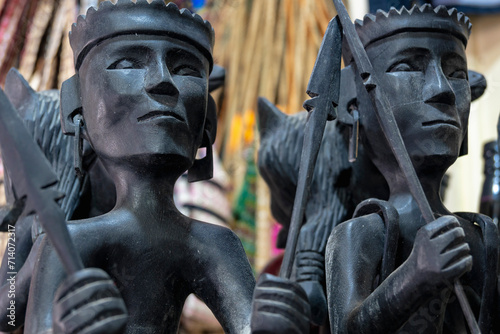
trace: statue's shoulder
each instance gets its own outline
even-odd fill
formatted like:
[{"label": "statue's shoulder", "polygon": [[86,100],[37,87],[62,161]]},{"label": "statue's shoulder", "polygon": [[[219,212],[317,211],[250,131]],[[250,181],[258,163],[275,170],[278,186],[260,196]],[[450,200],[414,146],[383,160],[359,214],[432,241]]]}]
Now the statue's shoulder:
[{"label": "statue's shoulder", "polygon": [[337,226],[332,232],[332,237],[336,234],[346,234],[358,238],[372,238],[387,234],[397,239],[399,222],[399,214],[392,204],[386,201],[372,198],[362,202],[357,206],[353,215],[353,218]]},{"label": "statue's shoulder", "polygon": [[469,212],[457,212],[453,213],[459,218],[459,221],[465,233],[465,238],[472,247],[473,248],[480,246],[485,249],[498,249],[500,244],[499,230],[493,219],[488,216],[482,214]]},{"label": "statue's shoulder", "polygon": [[122,214],[117,214],[111,212],[100,216],[78,220],[70,220],[67,224],[70,235],[76,244],[94,245],[96,247],[113,243],[121,240],[129,242],[130,236],[135,232],[128,227],[133,225],[133,223],[126,223],[128,219]]},{"label": "statue's shoulder", "polygon": [[486,215],[478,213],[472,212],[454,212],[453,214],[459,218],[461,218],[461,222],[463,223],[467,223],[473,225],[478,226],[482,229],[487,228],[491,226],[496,226],[492,218]]},{"label": "statue's shoulder", "polygon": [[207,223],[199,221],[193,220],[191,227],[189,239],[189,247],[191,251],[197,258],[202,259],[210,263],[216,262],[239,261],[239,259],[247,261],[243,247],[240,240],[236,234],[227,227]]},{"label": "statue's shoulder", "polygon": [[236,242],[240,243],[239,239],[233,231],[227,227],[208,223],[192,219],[190,229],[190,236],[194,242],[198,242],[202,244],[206,244],[216,246],[227,244],[232,244]]},{"label": "statue's shoulder", "polygon": [[368,239],[370,240],[384,238],[385,232],[384,221],[377,213],[371,213],[371,214],[355,217],[338,225],[333,229],[329,239],[329,243],[337,243],[341,242],[343,243],[358,242],[363,243]]},{"label": "statue's shoulder", "polygon": [[333,229],[328,241],[327,250],[327,254],[342,253],[348,254],[357,253],[366,253],[366,250],[370,249],[370,256],[377,258],[381,256],[393,258],[395,254],[399,235],[399,216],[397,211],[391,204],[386,201],[375,199],[368,199],[359,204],[355,211],[352,219],[340,224]]}]

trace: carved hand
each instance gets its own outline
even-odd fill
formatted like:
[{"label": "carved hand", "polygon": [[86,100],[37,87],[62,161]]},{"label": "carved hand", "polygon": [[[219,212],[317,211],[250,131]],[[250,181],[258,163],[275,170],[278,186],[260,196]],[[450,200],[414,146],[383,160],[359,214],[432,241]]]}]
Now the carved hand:
[{"label": "carved hand", "polygon": [[299,283],[302,288],[306,294],[311,311],[311,321],[314,325],[318,326],[322,326],[325,322],[327,317],[327,302],[323,286],[317,281],[303,281]]},{"label": "carved hand", "polygon": [[302,288],[296,283],[268,274],[263,274],[259,279],[256,286],[253,297],[251,328],[253,334],[305,334],[309,333],[310,323],[310,309],[307,296]]},{"label": "carved hand", "polygon": [[436,287],[449,286],[453,286],[453,281],[472,269],[472,257],[469,253],[470,249],[468,244],[465,241],[465,234],[458,222],[457,218],[450,216],[443,216],[424,226],[417,232],[413,248],[408,260],[412,265],[415,270],[412,274],[418,286],[429,292],[433,291]]},{"label": "carved hand", "polygon": [[90,268],[79,271],[68,277],[58,289],[56,293],[53,312],[53,332],[61,334],[105,334],[121,333],[125,327],[127,316],[127,312],[125,304],[113,282],[106,272],[96,268]]},{"label": "carved hand", "polygon": [[[323,284],[325,276],[324,271],[324,255],[315,251],[309,251],[301,250],[296,255],[296,262],[297,266],[296,271],[296,280],[305,292],[307,296],[311,311],[311,322],[315,325],[319,326],[323,325],[327,317],[327,303],[324,291]],[[305,228],[303,228],[300,233],[304,235]],[[311,224],[308,226],[315,226]]]}]

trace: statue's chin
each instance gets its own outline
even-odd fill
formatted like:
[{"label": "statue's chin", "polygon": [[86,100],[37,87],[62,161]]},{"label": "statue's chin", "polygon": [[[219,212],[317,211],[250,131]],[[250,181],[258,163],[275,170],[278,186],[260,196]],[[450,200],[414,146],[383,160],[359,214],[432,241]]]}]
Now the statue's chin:
[{"label": "statue's chin", "polygon": [[[446,152],[438,153],[434,152],[433,154],[411,154],[410,158],[413,164],[415,170],[419,178],[430,178],[442,176],[447,170],[457,159],[458,155],[450,152]],[[381,156],[374,157],[372,160],[376,166],[382,173],[386,179],[395,173],[400,172],[400,168],[392,152],[383,157]]]},{"label": "statue's chin", "polygon": [[174,153],[156,153],[134,154],[128,156],[116,158],[103,159],[104,164],[108,166],[120,166],[132,168],[142,173],[158,173],[158,175],[165,175],[169,174],[173,176],[179,176],[192,166],[194,158],[187,155],[188,154]]},{"label": "statue's chin", "polygon": [[455,162],[458,156],[457,154],[445,153],[440,154],[436,154],[423,156],[412,156],[411,158],[416,171],[419,175],[434,174],[444,174],[449,167]]}]

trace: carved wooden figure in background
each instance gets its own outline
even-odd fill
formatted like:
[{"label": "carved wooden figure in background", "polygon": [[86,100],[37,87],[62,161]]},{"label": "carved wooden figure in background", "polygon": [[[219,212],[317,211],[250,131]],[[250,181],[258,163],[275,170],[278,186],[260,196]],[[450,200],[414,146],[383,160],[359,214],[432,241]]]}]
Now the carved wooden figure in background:
[{"label": "carved wooden figure in background", "polygon": [[[248,332],[251,297],[255,282],[247,259],[238,238],[228,229],[192,220],[180,214],[175,207],[172,196],[175,180],[188,169],[191,181],[211,177],[211,151],[202,160],[194,160],[197,149],[203,146],[210,148],[216,133],[215,109],[206,107],[212,100],[208,93],[208,79],[212,66],[213,31],[209,23],[185,10],[159,0],[153,2],[121,0],[115,4],[103,2],[97,11],[92,8],[73,25],[70,37],[77,74],[64,83],[61,94],[61,118],[64,131],[69,134],[79,134],[88,141],[111,176],[116,187],[117,203],[112,211],[102,216],[68,223],[70,233],[86,267],[103,269],[86,269],[65,279],[63,269],[50,243],[43,240],[33,276],[27,311],[26,333],[85,333],[92,328],[92,333],[176,333],[184,301],[189,293],[195,293],[210,307],[228,333]],[[116,320],[124,311],[124,306],[129,314],[125,329],[122,322]]]},{"label": "carved wooden figure in background", "polygon": [[[444,206],[439,195],[440,182],[445,172],[459,156],[467,153],[467,129],[471,98],[465,51],[471,26],[468,18],[454,9],[425,6],[368,15],[356,24],[356,28],[374,69],[373,74],[381,78],[405,145],[436,220],[427,225],[377,121],[372,103],[350,56],[345,54],[347,68],[342,72],[344,84],[352,83],[353,96],[344,96],[339,106],[339,120],[348,120],[347,111],[359,110],[360,139],[368,155],[384,176],[390,188],[390,198],[388,202],[373,200],[361,204],[353,219],[337,226],[333,231],[326,249],[326,271],[330,321],[333,333],[467,333],[467,325],[453,289],[454,280],[460,278],[482,333],[499,332],[498,321],[497,261],[499,244],[497,227],[486,217],[475,214],[452,214]],[[350,76],[352,80],[344,80],[344,76]]]}]

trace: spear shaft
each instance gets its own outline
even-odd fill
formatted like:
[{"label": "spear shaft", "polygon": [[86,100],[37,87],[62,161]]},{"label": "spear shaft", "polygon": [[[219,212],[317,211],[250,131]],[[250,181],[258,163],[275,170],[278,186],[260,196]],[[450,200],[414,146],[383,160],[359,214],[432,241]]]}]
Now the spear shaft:
[{"label": "spear shaft", "polygon": [[338,104],[340,85],[340,73],[341,57],[341,50],[342,36],[338,19],[334,18],[330,22],[325,33],[307,88],[307,94],[312,98],[304,102],[304,108],[309,111],[305,127],[296,192],[285,252],[279,275],[284,278],[290,278],[293,266],[297,243],[304,216],[315,164],[322,140],[327,120],[333,120],[337,117],[335,108]]}]

